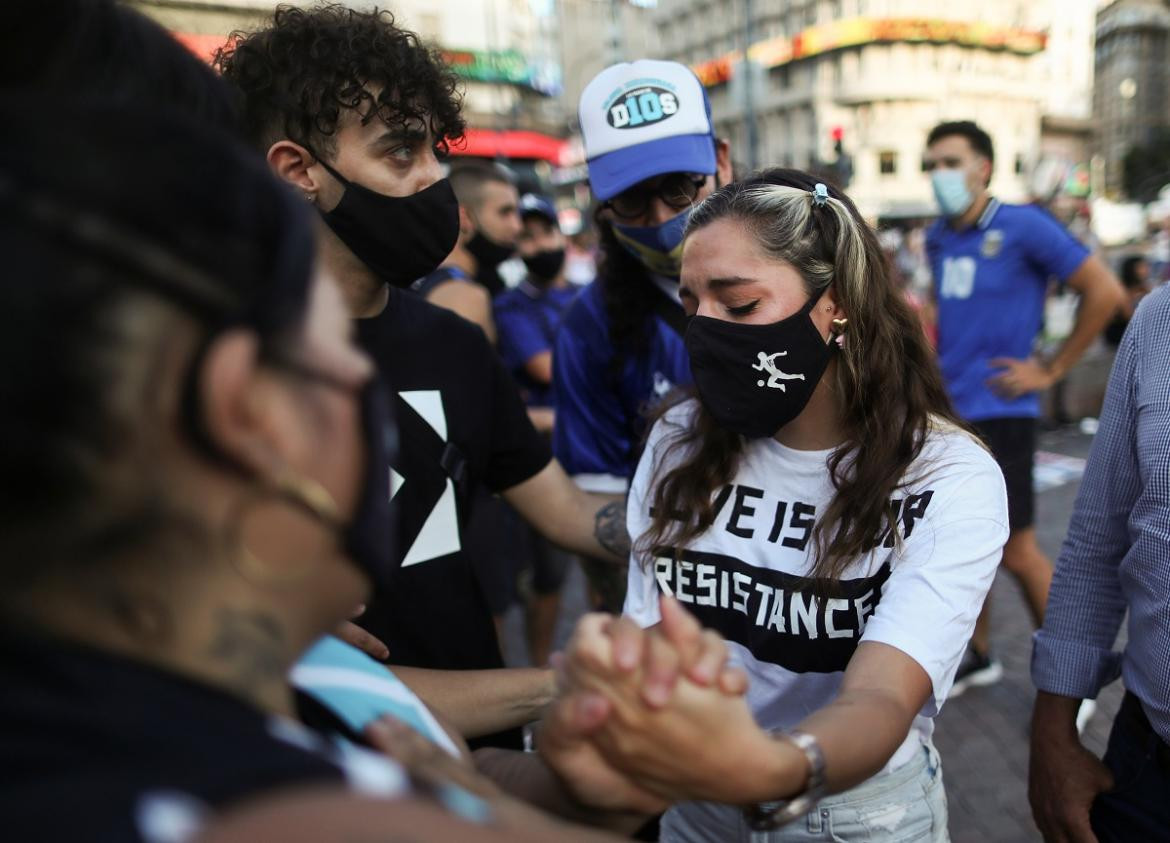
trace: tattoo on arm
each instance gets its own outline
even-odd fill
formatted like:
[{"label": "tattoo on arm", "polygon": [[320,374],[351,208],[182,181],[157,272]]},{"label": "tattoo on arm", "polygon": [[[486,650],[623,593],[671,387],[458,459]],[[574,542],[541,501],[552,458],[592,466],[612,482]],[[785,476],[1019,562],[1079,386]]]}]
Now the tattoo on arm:
[{"label": "tattoo on arm", "polygon": [[624,503],[617,501],[613,501],[606,504],[598,510],[595,516],[594,535],[600,545],[609,552],[620,559],[628,560],[630,552],[630,541],[626,524],[626,509]]}]

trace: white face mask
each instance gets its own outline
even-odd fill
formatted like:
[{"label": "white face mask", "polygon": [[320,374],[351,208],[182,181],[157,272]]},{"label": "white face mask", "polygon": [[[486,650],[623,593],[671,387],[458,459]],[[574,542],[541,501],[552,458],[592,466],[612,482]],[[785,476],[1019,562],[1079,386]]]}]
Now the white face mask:
[{"label": "white face mask", "polygon": [[974,198],[966,184],[966,174],[960,169],[936,169],[931,174],[931,182],[935,197],[944,216],[951,217],[959,217],[970,208],[973,202]]}]

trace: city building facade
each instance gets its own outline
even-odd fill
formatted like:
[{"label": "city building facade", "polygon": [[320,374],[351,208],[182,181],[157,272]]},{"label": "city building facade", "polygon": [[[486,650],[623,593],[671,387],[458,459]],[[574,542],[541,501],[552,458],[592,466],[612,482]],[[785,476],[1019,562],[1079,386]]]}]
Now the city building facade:
[{"label": "city building facade", "polygon": [[[1085,156],[1092,74],[1091,45],[1096,0],[995,0],[944,7],[933,0],[661,0],[657,13],[662,56],[690,63],[708,87],[718,132],[732,142],[733,156],[741,166],[784,165],[842,173],[833,167],[840,155],[848,156],[849,191],[865,215],[877,219],[913,218],[935,214],[927,178],[921,168],[922,149],[929,129],[944,120],[973,119],[989,131],[997,145],[992,191],[1011,202],[1031,198],[1031,175],[1041,160],[1043,117],[1050,111],[1059,119],[1056,144],[1064,155]],[[1080,139],[1080,151],[1070,153],[1069,136]]]}]

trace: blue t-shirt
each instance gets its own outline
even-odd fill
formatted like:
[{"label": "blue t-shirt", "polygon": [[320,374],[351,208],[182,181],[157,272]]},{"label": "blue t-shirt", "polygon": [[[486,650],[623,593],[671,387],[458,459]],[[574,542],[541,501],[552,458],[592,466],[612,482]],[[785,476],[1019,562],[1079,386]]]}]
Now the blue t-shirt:
[{"label": "blue t-shirt", "polygon": [[552,407],[552,386],[533,379],[525,369],[525,364],[536,355],[553,350],[556,334],[565,313],[577,292],[572,287],[543,290],[524,280],[516,287],[501,293],[493,302],[494,317],[498,334],[498,350],[504,364],[521,387],[527,404],[534,407]]},{"label": "blue t-shirt", "polygon": [[[614,354],[603,297],[602,279],[585,288],[570,305],[557,337],[553,359],[556,420],[553,436],[554,454],[581,487],[591,491],[624,493],[634,472],[646,428],[646,412],[675,387],[692,384],[689,361],[682,336],[657,314],[648,317],[646,328],[650,333],[643,354],[627,356],[619,372],[612,371]],[[681,305],[668,301],[669,306],[681,309]]]},{"label": "blue t-shirt", "polygon": [[985,382],[999,371],[988,363],[996,357],[1023,359],[1030,357],[1035,339],[1042,327],[1045,299],[1050,278],[1065,283],[1090,253],[1044,210],[1031,206],[1009,205],[993,199],[974,226],[956,231],[942,218],[928,230],[926,246],[933,275],[938,312],[938,355],[945,383],[958,413],[970,422],[996,418],[1034,418],[1040,415],[1039,395],[1035,393],[1008,400],[994,393]]}]

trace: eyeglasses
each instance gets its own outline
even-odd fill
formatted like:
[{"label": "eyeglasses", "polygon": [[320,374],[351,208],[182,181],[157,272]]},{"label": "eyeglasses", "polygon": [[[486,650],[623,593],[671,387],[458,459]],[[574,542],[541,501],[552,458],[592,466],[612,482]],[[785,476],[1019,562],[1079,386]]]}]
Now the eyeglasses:
[{"label": "eyeglasses", "polygon": [[639,184],[602,203],[602,207],[610,209],[617,217],[629,220],[644,216],[656,198],[674,210],[682,211],[691,205],[695,200],[701,187],[706,183],[708,176],[702,174],[684,173],[671,173],[652,183]]}]

